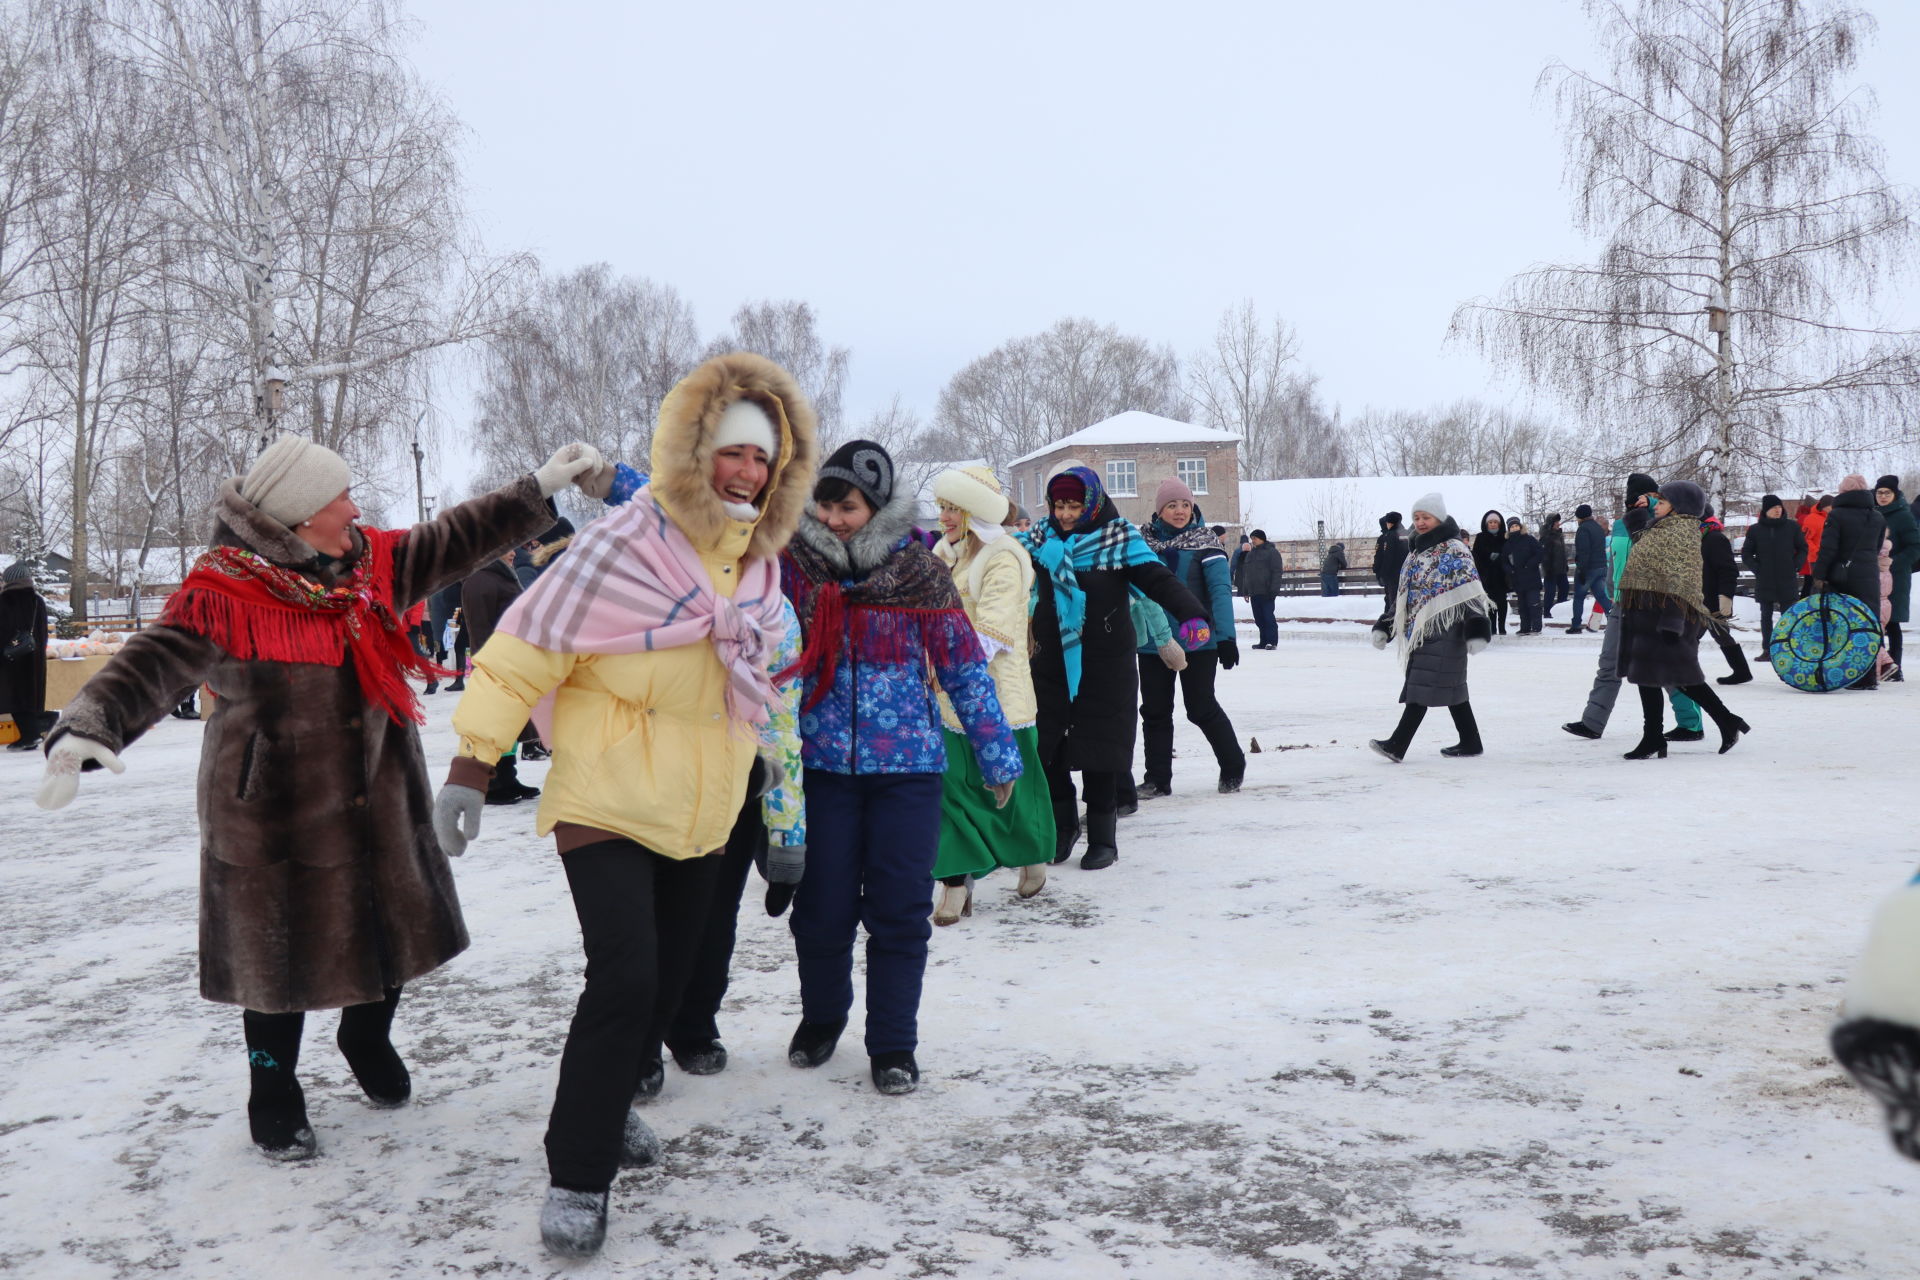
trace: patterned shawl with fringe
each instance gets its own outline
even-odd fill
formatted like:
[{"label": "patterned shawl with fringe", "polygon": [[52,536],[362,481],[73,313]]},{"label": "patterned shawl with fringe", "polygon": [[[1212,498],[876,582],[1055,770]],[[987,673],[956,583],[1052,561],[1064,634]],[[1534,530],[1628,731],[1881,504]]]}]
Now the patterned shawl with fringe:
[{"label": "patterned shawl with fringe", "polygon": [[1410,554],[1403,565],[1394,617],[1398,657],[1404,669],[1414,649],[1441,634],[1457,622],[1476,615],[1490,617],[1495,607],[1483,586],[1469,548],[1460,538],[1457,524],[1450,517],[1434,529],[1414,537]]}]

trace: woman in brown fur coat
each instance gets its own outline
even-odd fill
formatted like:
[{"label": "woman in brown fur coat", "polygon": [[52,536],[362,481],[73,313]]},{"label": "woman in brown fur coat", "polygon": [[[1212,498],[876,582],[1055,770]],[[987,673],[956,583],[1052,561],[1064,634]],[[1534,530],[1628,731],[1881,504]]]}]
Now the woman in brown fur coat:
[{"label": "woman in brown fur coat", "polygon": [[338,1044],[374,1106],[398,1106],[410,1096],[410,1080],[387,1035],[402,985],[457,956],[468,942],[448,863],[431,827],[432,796],[415,726],[423,717],[407,677],[426,678],[432,671],[409,642],[403,617],[411,606],[551,524],[550,494],[602,464],[591,447],[570,444],[536,472],[405,531],[359,526],[346,461],[311,441],[286,436],[263,452],[246,475],[223,483],[215,504],[211,544],[157,624],[137,634],[72,700],[50,734],[40,806],[59,809],[73,798],[82,769],[123,770],[118,754],[204,681],[218,696],[205,728],[197,797],[201,831],[200,975],[205,999],[242,1006],[252,1083],[248,1112],[253,1139],[272,1159],[303,1160],[317,1151],[296,1073],[304,1011],[342,1008]]}]

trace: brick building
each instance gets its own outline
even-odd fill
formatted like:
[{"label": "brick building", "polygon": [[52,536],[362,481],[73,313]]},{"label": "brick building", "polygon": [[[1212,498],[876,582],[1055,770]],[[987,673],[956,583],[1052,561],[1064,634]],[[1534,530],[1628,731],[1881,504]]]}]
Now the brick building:
[{"label": "brick building", "polygon": [[1013,497],[1031,516],[1043,515],[1046,479],[1065,464],[1085,464],[1100,476],[1121,513],[1137,525],[1152,517],[1153,496],[1162,479],[1177,477],[1190,487],[1208,524],[1225,524],[1237,533],[1240,520],[1238,457],[1242,436],[1130,410],[1074,433],[1009,463]]}]

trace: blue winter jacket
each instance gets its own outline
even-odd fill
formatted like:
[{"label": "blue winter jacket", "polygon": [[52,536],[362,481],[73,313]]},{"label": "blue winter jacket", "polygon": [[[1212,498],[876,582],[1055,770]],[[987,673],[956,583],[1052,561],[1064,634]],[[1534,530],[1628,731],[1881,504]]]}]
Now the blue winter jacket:
[{"label": "blue winter jacket", "polygon": [[1574,570],[1576,575],[1582,578],[1595,571],[1608,568],[1609,534],[1597,518],[1591,517],[1579,521],[1575,534],[1574,559]]},{"label": "blue winter jacket", "polygon": [[[1207,606],[1210,638],[1195,651],[1215,651],[1220,639],[1236,640],[1231,564],[1225,550],[1216,545],[1202,548],[1168,549],[1157,552],[1159,558],[1190,592]],[[1151,540],[1171,539],[1181,532],[1163,524],[1156,515],[1145,531]],[[1141,654],[1156,653],[1155,645],[1142,643],[1136,651]],[[1182,620],[1169,613],[1171,624],[1177,631]],[[1196,509],[1194,522],[1202,518]]]},{"label": "blue winter jacket", "polygon": [[[933,681],[946,693],[972,747],[987,784],[1017,780],[1023,767],[1014,737],[1001,709],[978,639],[962,611],[924,615],[905,662],[882,663],[855,657],[844,637],[827,692],[819,696],[815,675],[808,673],[801,702],[802,761],[806,767],[841,774],[944,773],[948,759]],[[889,529],[892,505],[869,524],[875,533],[897,533],[877,554],[896,554],[911,541],[911,534]],[[789,555],[782,555],[783,591],[799,607],[804,577]],[[800,537],[817,534],[804,515]],[[945,629],[929,638],[928,628]]]}]

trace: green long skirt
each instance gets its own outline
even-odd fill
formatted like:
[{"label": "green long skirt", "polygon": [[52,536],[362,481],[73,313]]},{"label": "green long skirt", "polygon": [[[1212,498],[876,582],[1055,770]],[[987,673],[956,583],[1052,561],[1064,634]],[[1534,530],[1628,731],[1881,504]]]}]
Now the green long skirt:
[{"label": "green long skirt", "polygon": [[1013,731],[1024,769],[1005,808],[996,810],[967,737],[943,728],[947,760],[943,781],[941,838],[934,873],[935,879],[966,874],[983,875],[998,867],[1016,867],[1052,861],[1056,832],[1048,788],[1037,752],[1037,726]]}]

